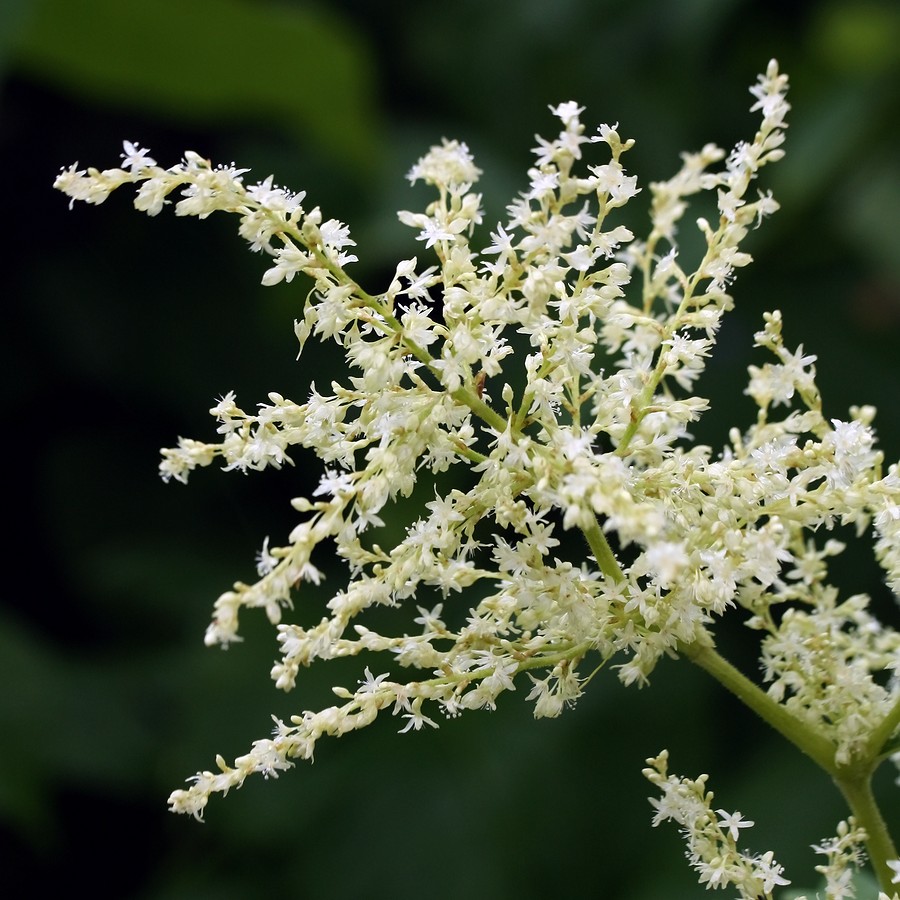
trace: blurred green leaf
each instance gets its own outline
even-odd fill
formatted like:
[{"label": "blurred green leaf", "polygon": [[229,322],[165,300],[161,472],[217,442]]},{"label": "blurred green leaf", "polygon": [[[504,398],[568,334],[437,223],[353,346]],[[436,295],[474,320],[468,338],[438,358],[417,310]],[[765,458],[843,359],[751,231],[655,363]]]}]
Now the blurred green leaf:
[{"label": "blurred green leaf", "polygon": [[314,8],[241,0],[156,0],[151,6],[107,0],[72,3],[67,0],[38,0],[13,52],[15,63],[34,77],[77,96],[130,109],[142,109],[191,124],[241,122],[272,123],[289,131],[301,131],[304,137],[362,171],[372,166],[379,139],[372,88],[377,79],[365,44],[347,24]]},{"label": "blurred green leaf", "polygon": [[30,0],[5,0],[0,6],[0,76],[4,73],[9,61],[10,52],[24,27],[32,5]]},{"label": "blurred green leaf", "polygon": [[898,254],[897,227],[900,222],[900,181],[897,177],[897,168],[894,160],[886,157],[881,160],[871,153],[868,164],[863,170],[852,173],[845,181],[837,193],[844,216],[841,221],[846,239],[857,246],[859,254],[873,266],[893,276],[900,283],[900,258]]},{"label": "blurred green leaf", "polygon": [[4,662],[4,681],[16,688],[0,693],[0,768],[16,777],[0,779],[0,823],[13,823],[20,833],[44,842],[61,837],[53,819],[51,799],[62,784],[103,785],[111,791],[131,790],[140,784],[143,755],[152,749],[152,729],[141,721],[142,710],[134,698],[145,698],[154,660],[140,661],[130,673],[120,662],[117,679],[108,678],[109,660],[63,658],[51,645],[14,618],[0,614],[0,655]]},{"label": "blurred green leaf", "polygon": [[787,155],[773,178],[774,192],[783,206],[805,206],[814,202],[845,174],[856,152],[859,136],[871,131],[883,104],[882,98],[863,81],[835,81],[817,95],[804,98],[800,111],[791,125]]},{"label": "blurred green leaf", "polygon": [[16,778],[0,778],[0,821],[15,821],[19,827],[28,830],[48,827],[47,799],[49,775],[43,754],[34,752],[30,745],[48,719],[48,693],[44,687],[47,680],[55,680],[56,666],[51,654],[13,620],[4,614],[0,619],[0,653],[4,661],[4,681],[16,685],[16,690],[0,691],[0,721],[4,722],[0,734],[0,764],[5,772],[16,771]]},{"label": "blurred green leaf", "polygon": [[873,2],[854,3],[834,2],[821,6],[811,28],[811,40],[819,56],[837,71],[865,73],[896,69],[900,58],[897,53],[897,43],[900,38],[900,10],[895,3]]}]

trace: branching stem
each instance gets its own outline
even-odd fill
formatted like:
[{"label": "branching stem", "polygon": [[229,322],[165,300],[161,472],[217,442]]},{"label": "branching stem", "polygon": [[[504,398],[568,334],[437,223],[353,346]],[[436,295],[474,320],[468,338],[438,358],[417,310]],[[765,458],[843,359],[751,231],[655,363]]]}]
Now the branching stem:
[{"label": "branching stem", "polygon": [[[715,650],[698,642],[679,648],[682,654],[717,680],[779,733],[814,761],[820,768],[829,773],[847,802],[854,817],[867,834],[866,844],[871,863],[882,889],[890,894],[892,872],[886,861],[897,859],[898,854],[872,791],[872,776],[879,762],[878,756],[883,740],[870,741],[869,753],[847,765],[838,764],[835,759],[835,748],[832,742],[810,725],[802,721],[745,676]],[[876,734],[889,727],[892,719],[890,714]]]}]

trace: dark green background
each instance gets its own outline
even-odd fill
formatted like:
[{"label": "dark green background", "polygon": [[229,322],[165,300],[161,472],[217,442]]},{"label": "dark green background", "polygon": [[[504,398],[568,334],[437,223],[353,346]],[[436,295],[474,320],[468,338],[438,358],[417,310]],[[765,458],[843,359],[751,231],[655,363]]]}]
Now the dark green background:
[{"label": "dark green background", "polygon": [[[734,292],[738,303],[700,390],[715,406],[698,433],[717,447],[753,414],[741,391],[763,310],[782,308],[788,341],[816,354],[828,415],[844,416],[850,403],[875,403],[880,438],[890,460],[900,457],[897,342],[900,335],[900,167],[898,151],[900,13],[895,3],[697,0],[351,3],[227,0],[3,0],[0,10],[0,159],[5,180],[4,295],[6,384],[6,580],[0,625],[0,879],[12,897],[51,886],[102,898],[389,897],[534,897],[574,895],[630,900],[702,897],[671,826],[652,830],[642,760],[668,745],[676,772],[710,772],[718,804],[757,820],[742,836],[756,851],[773,847],[797,886],[813,884],[811,843],[830,833],[845,811],[828,781],[685,662],[664,663],[648,691],[624,690],[610,673],[600,673],[578,707],[558,720],[534,722],[522,687],[493,714],[471,714],[434,732],[397,736],[398,721],[387,718],[360,735],[320,744],[316,762],[211,803],[204,826],[166,812],[167,793],[220,752],[231,759],[269,731],[269,717],[329,702],[328,685],[354,682],[356,668],[320,663],[291,696],[277,693],[268,676],[276,642],[260,614],[244,616],[246,642],[222,654],[201,644],[212,601],[236,578],[248,579],[264,535],[283,541],[294,520],[287,500],[317,482],[318,464],[303,455],[294,469],[249,476],[200,471],[187,489],[157,480],[158,449],[183,436],[213,437],[207,407],[231,388],[249,410],[272,389],[302,400],[313,376],[323,385],[341,368],[330,353],[296,362],[292,327],[308,288],[299,283],[262,291],[263,260],[248,253],[226,216],[202,222],[136,215],[127,196],[71,211],[50,184],[62,164],[115,166],[123,137],[149,147],[165,167],[188,149],[274,176],[352,226],[365,284],[382,290],[396,260],[424,251],[393,211],[421,207],[425,195],[403,179],[411,163],[442,136],[466,139],[482,169],[489,225],[524,183],[534,132],[554,132],[546,104],[577,99],[588,123],[614,122],[638,143],[625,161],[643,184],[674,172],[678,153],[712,140],[726,147],[755,129],[747,87],[774,55],[792,78],[788,159],[764,174],[784,208],[751,238],[756,265],[740,274]],[[887,615],[897,618],[864,545],[835,569],[847,591],[871,590]],[[739,627],[722,636],[731,657],[752,673],[753,647]],[[883,772],[889,817],[900,825],[891,773]]]}]

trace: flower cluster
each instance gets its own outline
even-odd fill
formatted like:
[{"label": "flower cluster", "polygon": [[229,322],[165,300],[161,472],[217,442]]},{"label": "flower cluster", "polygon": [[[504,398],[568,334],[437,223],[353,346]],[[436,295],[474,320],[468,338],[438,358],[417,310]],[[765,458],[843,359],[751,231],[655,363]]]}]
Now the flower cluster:
[{"label": "flower cluster", "polygon": [[[662,795],[650,801],[655,810],[653,825],[672,820],[678,825],[687,845],[687,857],[690,864],[698,873],[700,883],[713,890],[731,885],[737,888],[741,900],[771,900],[774,887],[791,884],[783,875],[783,867],[776,862],[770,850],[760,854],[739,850],[740,830],[754,826],[738,812],[730,813],[723,809],[712,810],[713,793],[707,790],[708,775],[690,779],[668,774],[668,754],[665,750],[659,756],[647,760],[648,767],[643,773]],[[852,818],[838,823],[836,836],[827,838],[812,847],[815,852],[826,857],[827,863],[814,867],[825,879],[824,889],[827,900],[844,900],[857,896],[852,878],[865,862],[865,831]],[[895,882],[900,882],[900,860],[888,861],[889,868],[898,873]],[[898,896],[881,893],[878,900],[894,900]],[[794,900],[808,900],[805,896],[797,895]]]},{"label": "flower cluster", "polygon": [[865,859],[863,845],[866,835],[864,831],[856,825],[855,821],[852,817],[847,821],[841,821],[838,825],[836,836],[827,838],[813,847],[816,853],[825,856],[827,860],[826,864],[815,867],[817,872],[825,876],[827,897],[839,900],[855,896],[852,879],[854,869],[859,869]]},{"label": "flower cluster", "polygon": [[[324,464],[313,496],[293,499],[299,522],[281,546],[264,545],[255,584],[238,583],[218,598],[205,642],[223,647],[238,639],[241,610],[262,607],[277,630],[281,654],[271,671],[278,688],[293,689],[301,668],[321,659],[381,653],[413,677],[363,674],[355,688],[334,688],[341,704],[296,715],[230,765],[223,760],[169,797],[172,810],[201,817],[211,794],[239,786],[251,772],[274,776],[298,759],[311,759],[319,737],[361,729],[388,708],[405,721],[402,732],[436,726],[436,716],[489,707],[527,675],[536,716],[555,716],[578,699],[586,681],[580,670],[613,661],[623,683],[645,683],[663,655],[713,658],[712,625],[728,608],[740,608],[761,636],[763,676],[774,722],[795,721],[825,766],[842,767],[873,759],[900,726],[900,634],[875,620],[862,594],[842,599],[827,579],[827,560],[843,550],[840,541],[816,538],[837,523],[875,531],[875,552],[895,593],[900,587],[900,478],[896,465],[883,473],[869,406],[851,410],[846,421],[823,417],[811,354],[784,346],[779,312],[768,313],[756,341],[774,360],[751,370],[747,392],[759,409],[754,425],[732,430],[722,451],[691,443],[689,429],[708,404],[693,391],[712,351],[737,271],[752,260],[742,247],[749,231],[778,208],[770,193],[751,190],[761,168],[783,156],[787,80],[773,61],[751,89],[761,121],[754,137],[727,152],[711,144],[684,156],[675,177],[650,184],[650,232],[639,240],[615,215],[640,190],[622,162],[633,143],[607,124],[588,134],[572,101],[550,109],[562,126],[554,140],[539,139],[527,186],[480,247],[474,237],[483,218],[477,168],[466,144],[446,140],[417,162],[408,178],[433,186],[438,197],[422,212],[400,212],[431,259],[403,259],[384,292],[369,294],[348,272],[353,244],[346,226],[271,181],[245,184],[246,170],[215,166],[195,153],[164,170],[139,146],[126,142],[122,166],[104,171],[64,168],[55,184],[72,198],[98,204],[122,184],[138,185],[135,206],[153,216],[173,200],[176,215],[236,214],[242,238],[271,260],[262,282],[270,286],[302,274],[314,284],[294,331],[302,348],[310,338],[338,343],[351,374],[294,402],[277,393],[248,413],[229,392],[211,409],[221,439],[213,443],[184,439],[162,453],[161,477],[181,481],[215,460],[242,472],[289,464],[294,447],[311,449]],[[663,790],[656,821],[672,817],[686,830],[691,860],[708,886],[738,885],[746,897],[764,897],[785,880],[770,854],[744,856],[736,848],[740,816],[711,811],[703,783],[668,778],[662,754],[648,776]],[[335,547],[348,572],[318,623],[308,626],[281,621],[303,582],[322,580],[313,557],[321,546]],[[394,547],[378,544],[386,509],[423,481],[435,485],[432,499]],[[693,196],[713,197],[719,216],[696,221],[704,249],[692,264],[679,254],[678,233]],[[388,635],[372,629],[367,610],[408,606],[430,590],[444,602],[416,609],[415,628]],[[591,556],[569,560],[561,537],[570,528],[584,533]],[[438,491],[435,476],[453,467],[468,472],[453,489]],[[600,145],[604,159],[587,161]]]},{"label": "flower cluster", "polygon": [[708,888],[717,889],[732,885],[738,889],[741,900],[770,900],[775,887],[791,883],[783,876],[783,867],[775,861],[771,850],[756,856],[737,849],[741,829],[752,827],[754,822],[745,820],[739,812],[729,813],[723,809],[712,810],[713,793],[706,789],[707,775],[694,780],[667,774],[668,754],[664,750],[658,757],[648,760],[644,774],[661,792],[661,799],[650,799],[656,811],[652,825],[671,820],[678,825],[686,841],[688,862],[699,874],[699,882]]}]

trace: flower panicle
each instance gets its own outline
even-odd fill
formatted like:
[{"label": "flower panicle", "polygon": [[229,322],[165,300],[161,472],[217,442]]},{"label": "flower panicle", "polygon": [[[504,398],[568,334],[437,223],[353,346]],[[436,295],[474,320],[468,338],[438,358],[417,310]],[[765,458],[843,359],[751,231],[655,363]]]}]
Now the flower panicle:
[{"label": "flower panicle", "polygon": [[[712,628],[728,610],[740,607],[761,639],[762,680],[772,701],[834,751],[835,766],[849,765],[868,753],[872,735],[896,722],[900,636],[875,618],[864,594],[842,599],[828,580],[828,563],[844,546],[821,536],[836,524],[874,530],[876,556],[895,592],[900,584],[900,478],[876,447],[872,407],[853,408],[845,419],[824,417],[812,353],[784,345],[781,313],[769,312],[754,340],[770,361],[750,367],[747,393],[759,411],[749,429],[733,428],[720,452],[692,440],[691,427],[709,405],[696,391],[712,354],[738,271],[752,260],[743,247],[748,233],[779,207],[769,192],[753,190],[763,168],[784,154],[787,78],[773,61],[751,89],[760,123],[753,137],[726,151],[711,143],[684,156],[673,178],[650,183],[650,222],[641,238],[616,218],[641,189],[624,162],[633,144],[614,123],[589,132],[573,100],[550,107],[560,126],[556,138],[538,138],[525,185],[479,245],[484,213],[474,156],[463,142],[445,139],[416,162],[407,178],[435,189],[424,210],[399,212],[422,252],[398,263],[385,291],[370,294],[350,275],[354,244],[347,226],[268,178],[250,185],[247,169],[215,165],[192,151],[166,170],[139,143],[124,142],[121,166],[103,171],[69,166],[55,184],[74,201],[98,204],[124,184],[136,187],[135,207],[153,216],[169,205],[179,215],[236,214],[240,237],[269,260],[261,281],[271,287],[304,274],[312,284],[294,328],[301,352],[310,339],[334,343],[347,371],[296,401],[275,392],[248,413],[229,391],[212,406],[217,441],[182,439],[162,452],[160,476],[181,482],[218,459],[226,470],[244,473],[294,464],[300,453],[315,454],[324,472],[312,495],[291,500],[298,521],[284,542],[263,543],[253,584],[237,583],[217,599],[205,642],[224,647],[238,640],[242,610],[261,608],[277,631],[279,655],[270,672],[279,690],[292,690],[302,670],[317,660],[382,653],[411,675],[406,682],[366,672],[357,689],[334,688],[343,704],[297,716],[218,773],[201,772],[170,798],[171,809],[201,817],[210,796],[240,786],[250,773],[275,777],[297,759],[311,759],[319,737],[357,731],[389,707],[411,733],[474,709],[490,708],[527,676],[536,716],[557,716],[577,701],[593,674],[580,674],[590,657],[593,673],[610,662],[624,684],[646,684],[660,659],[713,644]],[[667,775],[665,753],[644,773],[660,789],[654,824],[672,818],[682,829],[701,882],[712,888],[734,885],[747,897],[766,897],[786,879],[771,853],[751,854],[737,848],[748,820],[713,806],[705,775],[692,781]],[[717,217],[696,219],[702,245],[696,255],[679,244],[679,229],[697,194],[713,198]],[[845,875],[861,832],[848,820],[835,845],[822,843],[835,884]],[[421,499],[423,482],[428,497],[402,531],[385,526],[391,506]],[[325,608],[301,624],[283,620],[297,596]],[[334,590],[319,557],[327,550],[344,565],[346,577]],[[576,558],[564,532],[581,530],[591,555]],[[454,467],[469,474],[450,489],[441,475]],[[382,629],[384,610],[397,611],[394,633]],[[419,607],[429,593],[441,602]]]}]

